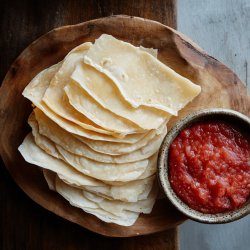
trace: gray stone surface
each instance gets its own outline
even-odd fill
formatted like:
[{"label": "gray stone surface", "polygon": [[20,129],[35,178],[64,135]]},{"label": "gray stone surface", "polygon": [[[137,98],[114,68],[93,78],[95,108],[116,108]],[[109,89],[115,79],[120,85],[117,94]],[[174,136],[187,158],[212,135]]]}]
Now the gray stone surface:
[{"label": "gray stone surface", "polygon": [[183,250],[245,250],[250,249],[250,238],[249,234],[250,228],[250,216],[243,219],[228,224],[212,225],[206,225],[191,221],[188,221],[181,226],[180,227],[180,249]]},{"label": "gray stone surface", "polygon": [[[246,83],[250,93],[250,0],[178,0],[178,30],[184,33],[197,43],[211,55],[230,67],[240,77],[242,81]],[[250,249],[250,216],[230,224],[218,225],[207,225],[189,221],[180,226],[180,246],[181,250],[236,250],[245,250]]]}]

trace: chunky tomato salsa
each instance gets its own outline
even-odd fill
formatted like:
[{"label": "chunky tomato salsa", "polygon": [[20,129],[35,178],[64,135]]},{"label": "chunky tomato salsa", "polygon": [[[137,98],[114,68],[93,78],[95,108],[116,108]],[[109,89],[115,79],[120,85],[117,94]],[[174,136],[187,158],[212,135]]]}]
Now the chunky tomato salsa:
[{"label": "chunky tomato salsa", "polygon": [[172,188],[179,197],[184,202],[194,209],[206,213],[216,213],[230,211],[241,207],[248,199],[250,195],[250,141],[240,132],[226,123],[213,121],[213,122],[198,123],[190,127],[183,130],[175,139],[171,145],[169,155],[169,177]]}]

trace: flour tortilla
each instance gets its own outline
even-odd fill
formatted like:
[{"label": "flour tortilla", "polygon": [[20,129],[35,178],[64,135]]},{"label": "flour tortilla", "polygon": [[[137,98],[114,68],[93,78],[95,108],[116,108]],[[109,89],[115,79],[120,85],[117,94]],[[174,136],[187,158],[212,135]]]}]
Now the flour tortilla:
[{"label": "flour tortilla", "polygon": [[139,213],[131,212],[127,211],[121,216],[116,216],[102,209],[95,203],[87,199],[83,196],[82,190],[72,187],[68,185],[63,182],[58,178],[56,180],[56,191],[60,194],[67,200],[68,200],[71,205],[81,208],[82,210],[86,212],[94,215],[98,218],[105,222],[110,223],[115,223],[119,225],[125,226],[129,226],[133,225],[139,216]]},{"label": "flour tortilla", "polygon": [[[69,185],[68,185],[63,182],[57,177],[56,176],[55,187],[57,192],[62,195],[67,193],[69,189],[69,191],[71,194],[71,198],[74,200],[77,196],[76,197],[75,192],[71,192],[70,189],[75,189]],[[92,209],[98,208],[98,206],[97,204],[82,197],[82,202],[84,202],[84,206],[87,208],[94,208]],[[80,192],[81,194],[81,190],[76,189],[76,190]]]},{"label": "flour tortilla", "polygon": [[49,68],[42,71],[27,85],[23,92],[23,96],[30,100],[33,104],[37,107],[48,117],[56,123],[62,128],[70,133],[77,135],[80,138],[89,138],[95,140],[115,141],[119,142],[128,143],[134,143],[141,139],[145,134],[136,134],[128,135],[122,139],[109,135],[102,134],[89,130],[83,128],[61,117],[52,111],[42,100],[43,97],[49,85],[51,80],[55,74],[60,68],[62,63],[61,62],[55,65],[54,65]]},{"label": "flour tortilla", "polygon": [[151,213],[154,204],[157,196],[157,188],[154,188],[146,199],[134,202],[128,202],[113,200],[108,200],[103,197],[97,195],[87,191],[83,191],[83,194],[85,198],[98,204],[99,207],[117,216],[121,216],[124,215],[124,212],[129,211],[147,214]]},{"label": "flour tortilla", "polygon": [[[93,155],[93,150],[100,154],[105,154],[107,155],[104,162],[111,158],[113,160],[113,156],[123,154],[127,154],[134,151],[139,149],[147,145],[149,141],[153,140],[156,134],[157,139],[156,140],[160,137],[166,133],[166,128],[165,124],[158,130],[153,130],[146,134],[142,139],[137,142],[133,144],[115,142],[95,141],[90,139],[79,137],[75,137],[71,134],[64,130],[45,115],[38,109],[34,109],[36,119],[39,125],[39,133],[45,136],[68,151],[78,155],[82,155],[91,158],[90,155]],[[120,158],[122,159],[118,162],[126,161],[126,156]],[[134,156],[132,154],[131,158],[132,160]],[[161,134],[158,138],[157,134]],[[153,147],[153,145],[149,147]]]},{"label": "flour tortilla", "polygon": [[[59,174],[51,171],[47,169],[43,169],[43,173],[48,185],[51,190],[55,191],[55,184],[56,176],[65,183],[73,187],[79,188],[90,192],[98,195],[104,198],[111,200],[119,200],[127,202],[136,202],[139,200],[145,200],[149,194],[152,189],[153,183],[155,179],[155,176],[151,176],[142,180],[133,181],[125,183],[123,186],[114,186],[110,185],[102,186],[86,186],[79,183],[75,183],[75,180],[70,180],[68,176],[66,177]],[[160,198],[165,198],[164,193],[162,193]],[[135,193],[138,192],[139,194],[137,199]]]},{"label": "flour tortilla", "polygon": [[99,203],[103,201],[104,200],[106,199],[102,196],[94,194],[94,193],[83,190],[82,189],[83,196],[87,199],[95,203]]},{"label": "flour tortilla", "polygon": [[165,124],[163,124],[158,131],[154,130],[153,130],[146,135],[148,136],[143,137],[141,140],[134,144],[117,143],[113,142],[109,142],[109,143],[102,141],[95,141],[87,139],[83,141],[89,146],[89,147],[96,151],[100,153],[116,156],[130,153],[140,149],[145,146],[154,138],[157,133],[164,135],[166,134],[167,130],[167,128]]},{"label": "flour tortilla", "polygon": [[47,153],[52,156],[56,158],[60,158],[58,151],[51,140],[44,136],[40,136],[38,131],[39,131],[38,123],[37,123],[34,112],[32,112],[29,117],[28,119],[28,123],[32,129],[32,133],[34,137],[35,143]]},{"label": "flour tortilla", "polygon": [[[111,155],[100,153],[87,146],[85,146],[86,150],[79,154],[78,155],[84,156],[90,159],[96,160],[100,162],[111,163],[126,163],[138,161],[148,158],[154,154],[158,151],[160,146],[163,139],[166,134],[165,130],[164,132],[159,135],[157,135],[152,139],[144,146],[134,151],[126,153],[127,154],[117,155]],[[74,154],[76,154],[75,149],[74,151],[71,147],[68,151]],[[64,144],[63,148],[67,150]],[[84,143],[82,146],[83,149],[83,145],[86,145]]]},{"label": "flour tortilla", "polygon": [[[154,175],[156,173],[157,169],[157,159],[158,153],[157,153],[150,157],[151,161],[152,160],[151,162],[142,174],[138,177],[135,179],[139,181]],[[124,181],[111,181],[105,180],[104,182],[110,185],[116,186],[120,186],[124,185]]]},{"label": "flour tortilla", "polygon": [[94,99],[83,89],[76,83],[72,80],[71,82],[64,87],[64,90],[70,103],[73,107],[75,109],[87,117],[96,124],[105,129],[113,131],[117,133],[124,134],[129,134],[141,132],[146,132],[135,124],[130,121],[125,119],[122,117],[118,116],[110,111],[104,108]]},{"label": "flour tortilla", "polygon": [[[87,191],[75,188],[62,182],[58,177],[55,177],[55,182],[56,189],[60,194],[64,194],[69,191],[70,193],[73,189],[78,190],[77,192],[82,195],[81,200],[86,203],[85,204],[84,206],[88,208],[98,208],[103,209],[103,210],[116,216],[120,216],[124,217],[126,216],[128,211],[147,214],[151,212],[156,199],[157,193],[157,188],[154,188],[150,193],[149,197],[146,199],[135,202],[128,202],[113,200],[108,200],[103,197],[97,195]],[[50,182],[54,181],[54,178],[52,181],[52,179],[48,181]],[[74,194],[73,192],[73,197],[75,197]]]},{"label": "flour tortilla", "polygon": [[42,99],[42,100],[53,112],[66,119],[76,124],[85,129],[105,134],[109,134],[110,135],[114,133],[108,131],[96,126],[97,125],[80,113],[71,106],[68,101],[64,94],[64,88],[67,83],[70,82],[70,77],[74,70],[76,66],[82,59],[87,50],[91,47],[91,43],[83,43],[77,51],[71,52],[66,56],[60,67],[51,80],[49,85],[46,90]]},{"label": "flour tortilla", "polygon": [[[23,92],[23,96],[30,100],[33,104],[44,112],[48,116],[60,125],[67,129],[71,129],[74,133],[85,136],[85,130],[88,130],[109,135],[113,135],[113,133],[102,129],[97,126],[89,120],[81,115],[83,118],[78,117],[79,121],[74,120],[75,124],[76,125],[72,124],[72,120],[66,118],[57,114],[49,107],[42,100],[45,93],[50,84],[50,82],[63,64],[63,62],[61,62],[55,65],[54,65],[49,68],[42,71],[34,78],[32,80],[26,87]],[[77,111],[72,110],[72,114],[77,115]],[[67,98],[63,98],[64,101],[67,102]],[[71,125],[70,122],[68,122],[71,121]]]},{"label": "flour tortilla", "polygon": [[56,64],[46,69],[45,69],[35,76],[28,85],[27,85],[22,93],[22,95],[28,99],[36,106],[45,111],[47,107],[42,101],[43,95],[44,97],[45,92],[48,87],[51,80],[57,71],[58,71],[62,64],[62,62],[60,62]]},{"label": "flour tortilla", "polygon": [[[128,181],[135,180],[137,176],[139,176],[145,171],[147,167],[152,165],[152,160],[148,161],[149,160],[144,160],[132,163],[117,164],[105,163],[101,163],[96,161],[90,160],[84,157],[80,157],[72,154],[68,152],[59,146],[57,144],[56,147],[60,154],[67,163],[82,173],[100,180],[113,181]],[[53,150],[48,149],[48,152]]]},{"label": "flour tortilla", "polygon": [[60,146],[56,145],[59,152],[62,156],[65,161],[80,172],[84,174],[92,177],[99,180],[104,181],[118,181],[125,182],[135,180],[144,173],[146,169],[151,167],[151,165],[155,164],[155,156],[153,156],[147,160],[138,161],[138,162],[118,164],[113,163],[102,163],[91,160],[81,156],[77,156],[72,154],[65,150]]},{"label": "flour tortilla", "polygon": [[139,180],[128,182],[124,182],[122,186],[115,186],[111,185],[101,186],[84,186],[75,184],[75,182],[67,178],[67,179],[63,177],[60,175],[58,175],[59,178],[67,184],[71,185],[71,186],[85,190],[98,195],[107,199],[114,200],[119,200],[127,202],[135,202],[139,200],[143,200],[147,198],[151,190],[155,179],[155,175],[149,177],[141,180]]},{"label": "flour tortilla", "polygon": [[[148,130],[153,129],[157,129],[161,124],[169,119],[170,115],[165,112],[158,110],[154,108],[146,107],[142,107],[134,108],[126,102],[113,82],[113,81],[104,74],[97,70],[95,68],[81,62],[76,68],[72,75],[72,79],[93,98],[105,108],[111,111],[117,115],[122,117],[136,124],[142,128]],[[70,96],[68,100],[71,100]]]},{"label": "flour tortilla", "polygon": [[68,176],[66,177],[75,181],[74,182],[80,184],[78,185],[86,186],[84,185],[91,186],[105,186],[105,184],[104,183],[84,175],[81,173],[77,171],[69,165],[63,161],[55,158],[49,155],[37,146],[31,133],[25,137],[25,138],[23,142],[19,147],[18,149],[22,155],[25,160],[26,161],[37,166],[50,170],[56,173],[61,174],[64,176]]},{"label": "flour tortilla", "polygon": [[[142,174],[138,177],[137,176],[137,180],[142,180],[149,177],[154,175],[156,173],[157,169],[157,159],[158,153],[155,153],[154,155],[149,158],[152,160],[152,161]],[[119,186],[124,185],[124,182],[122,181],[104,181],[105,183],[110,184],[115,186]]]},{"label": "flour tortilla", "polygon": [[[117,182],[111,182],[106,184],[99,182],[99,183],[94,179],[91,183],[91,178],[83,175],[79,177],[74,175],[74,170],[73,175],[69,168],[67,173],[67,170],[66,173],[59,170],[57,173],[60,179],[64,181],[64,182],[73,186],[82,188],[95,193],[101,194],[106,197],[112,199],[117,199],[127,201],[131,201],[133,202],[138,200],[145,199],[148,195],[152,187],[153,182],[155,177],[151,175],[150,169],[155,168],[155,166],[146,169],[145,172],[150,172],[150,175],[145,175],[145,178],[139,180],[128,182],[119,182],[119,185],[117,186]],[[43,150],[49,154],[56,151],[56,148],[53,142],[38,133],[38,126],[35,120],[31,123],[32,114],[29,119],[29,122],[32,127],[32,132],[35,138],[38,143],[37,145],[43,149]],[[54,157],[61,159],[60,153],[56,152],[58,153]],[[55,166],[52,170],[56,172]],[[35,153],[32,157],[36,157]],[[86,184],[86,178],[88,182],[86,186]],[[45,164],[42,161],[41,164]],[[88,184],[90,181],[91,185]],[[53,165],[49,167],[53,167]]]},{"label": "flour tortilla", "polygon": [[[65,149],[66,150],[74,154],[86,157],[93,160],[106,163],[125,163],[137,161],[148,158],[157,152],[164,137],[167,131],[162,132],[161,134],[154,137],[144,146],[135,151],[122,155],[115,156],[101,153],[95,151],[84,143],[80,141],[76,138],[67,132],[62,129],[54,123],[50,122],[45,125],[40,119],[40,125],[39,132],[44,136]],[[37,123],[36,119],[35,121],[31,121],[28,123]],[[36,114],[41,111],[35,109]],[[35,140],[40,139],[38,135]]]},{"label": "flour tortilla", "polygon": [[97,39],[92,47],[88,51],[84,57],[84,62],[90,65],[108,76],[115,84],[126,101],[135,108],[142,106],[152,107],[166,112],[173,115],[177,115],[179,110],[183,108],[190,101],[199,94],[201,90],[200,86],[194,84],[188,79],[183,77],[148,53],[147,53],[128,43],[119,40],[109,35],[103,34]]}]

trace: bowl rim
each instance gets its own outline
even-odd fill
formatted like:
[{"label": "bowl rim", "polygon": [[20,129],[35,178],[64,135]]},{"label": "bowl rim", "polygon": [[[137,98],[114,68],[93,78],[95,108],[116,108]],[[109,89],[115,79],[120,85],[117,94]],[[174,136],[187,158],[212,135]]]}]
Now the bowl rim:
[{"label": "bowl rim", "polygon": [[176,123],[165,137],[160,148],[158,157],[157,166],[158,170],[157,175],[160,185],[163,191],[172,204],[181,212],[191,219],[200,222],[210,224],[218,224],[231,222],[239,219],[249,214],[250,212],[250,199],[241,207],[235,210],[222,213],[210,214],[203,213],[198,211],[191,208],[178,197],[172,188],[168,178],[168,153],[169,147],[180,131],[187,127],[188,127],[204,118],[208,120],[213,119],[217,116],[231,117],[243,124],[250,127],[250,118],[236,111],[230,109],[218,108],[212,108],[208,109],[204,109],[197,111],[191,113]]}]

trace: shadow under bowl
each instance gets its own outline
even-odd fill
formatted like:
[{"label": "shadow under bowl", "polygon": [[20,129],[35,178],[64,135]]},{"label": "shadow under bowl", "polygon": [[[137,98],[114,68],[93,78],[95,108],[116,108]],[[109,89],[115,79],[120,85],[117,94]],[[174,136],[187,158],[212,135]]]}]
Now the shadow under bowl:
[{"label": "shadow under bowl", "polygon": [[232,125],[234,127],[238,128],[240,131],[249,133],[250,129],[250,118],[238,112],[228,109],[215,108],[217,109],[207,109],[194,112],[190,114],[178,122],[170,131],[165,138],[162,144],[159,152],[158,161],[158,178],[161,186],[165,194],[172,204],[181,212],[191,219],[199,222],[215,224],[232,222],[245,216],[250,213],[250,199],[241,207],[239,209],[227,212],[212,214],[203,213],[198,211],[191,208],[178,197],[172,188],[168,176],[168,155],[170,146],[173,141],[178,135],[182,130],[198,122],[213,121],[222,121]]}]

